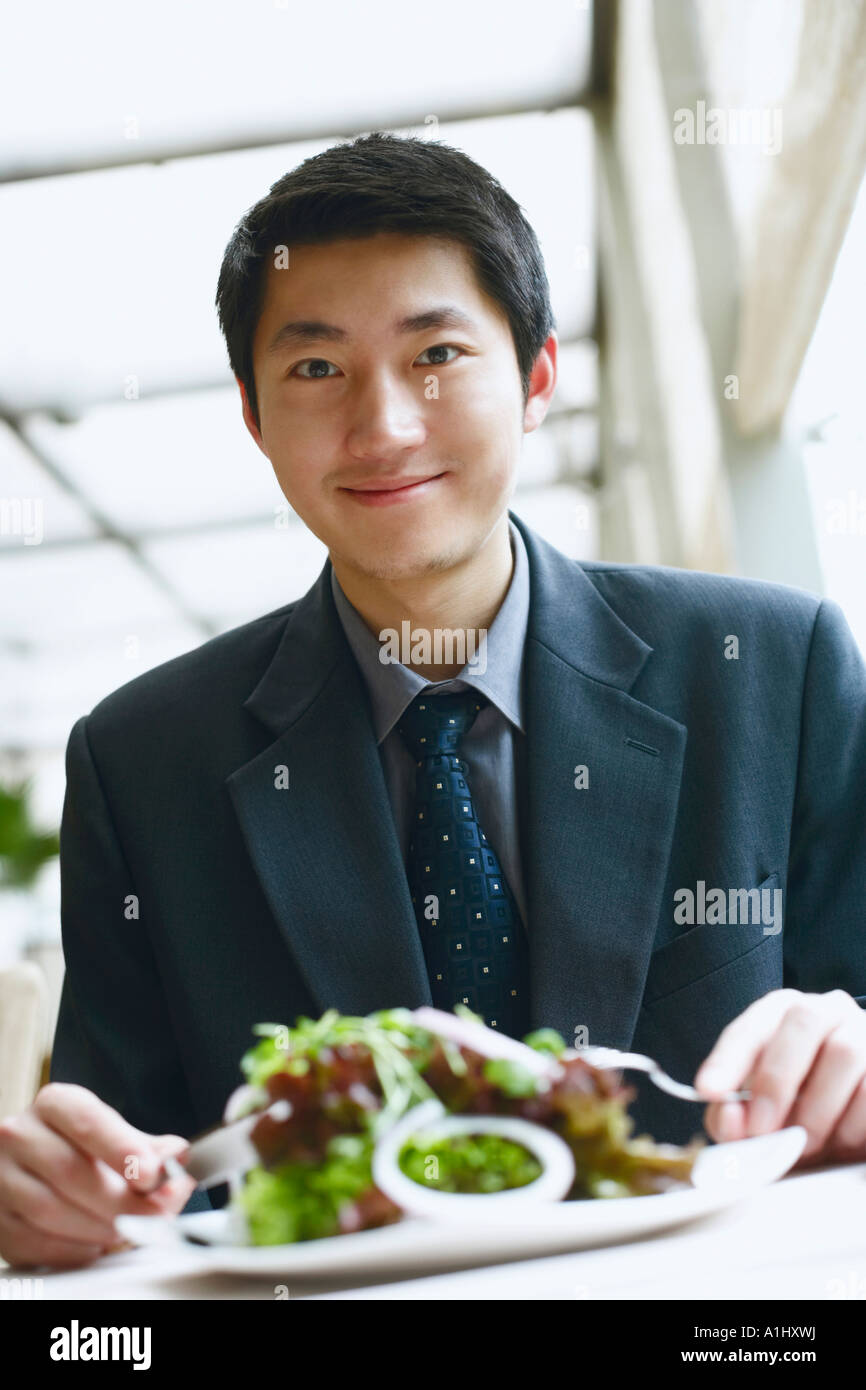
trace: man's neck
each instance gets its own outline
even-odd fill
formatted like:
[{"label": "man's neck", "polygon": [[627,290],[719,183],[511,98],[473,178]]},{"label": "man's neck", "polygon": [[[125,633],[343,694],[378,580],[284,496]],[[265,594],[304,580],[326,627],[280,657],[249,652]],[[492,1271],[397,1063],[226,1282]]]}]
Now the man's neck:
[{"label": "man's neck", "polygon": [[[383,580],[369,576],[330,557],[340,587],[378,641],[386,630],[429,636],[428,647],[434,648],[436,632],[462,633],[466,652],[477,652],[504,599],[510,585],[514,565],[509,533],[509,519],[506,512],[482,548],[459,566],[406,579]],[[403,642],[400,660],[431,683],[454,678],[464,666],[464,661],[428,663],[413,659]],[[443,639],[443,655],[447,648],[447,639]]]}]

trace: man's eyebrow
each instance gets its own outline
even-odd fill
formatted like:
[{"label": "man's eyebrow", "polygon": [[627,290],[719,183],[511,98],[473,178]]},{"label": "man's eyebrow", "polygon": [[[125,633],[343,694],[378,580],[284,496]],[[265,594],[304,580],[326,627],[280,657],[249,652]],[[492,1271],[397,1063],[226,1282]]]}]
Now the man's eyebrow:
[{"label": "man's eyebrow", "polygon": [[[287,348],[319,341],[345,342],[351,337],[344,329],[320,320],[295,320],[284,323],[271,340],[266,349],[268,355],[275,354]],[[478,332],[478,325],[472,317],[454,305],[441,305],[399,319],[394,326],[397,333],[408,335],[432,329],[466,329]]]},{"label": "man's eyebrow", "polygon": [[403,318],[396,323],[395,328],[398,333],[408,334],[421,332],[431,329],[467,329],[471,331],[478,331],[479,326],[469,314],[453,305],[441,305]]}]

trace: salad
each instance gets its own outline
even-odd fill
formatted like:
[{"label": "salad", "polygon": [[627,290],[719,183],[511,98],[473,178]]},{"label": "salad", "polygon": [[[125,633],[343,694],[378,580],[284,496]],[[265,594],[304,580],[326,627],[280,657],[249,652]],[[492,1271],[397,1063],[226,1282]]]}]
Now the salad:
[{"label": "salad", "polygon": [[[690,1185],[692,1166],[704,1142],[698,1138],[686,1147],[656,1144],[646,1136],[633,1137],[627,1106],[637,1093],[615,1072],[592,1067],[553,1030],[540,1029],[519,1042],[489,1029],[471,1011],[458,1005],[453,1015],[433,1009],[389,1009],[358,1018],[330,1010],[319,1019],[299,1018],[294,1027],[262,1023],[253,1029],[259,1040],[240,1061],[245,1083],[228,1101],[225,1121],[258,1114],[249,1136],[259,1161],[233,1191],[232,1204],[240,1209],[253,1244],[274,1245],[346,1234],[397,1222],[408,1209],[374,1181],[373,1169],[382,1174],[385,1137],[399,1135],[396,1159],[403,1192],[408,1178],[420,1193],[480,1194],[487,1203],[512,1198],[519,1188],[544,1181],[538,1154],[554,1145],[567,1154],[568,1172],[562,1194],[567,1200],[648,1195]],[[413,1109],[422,1117],[438,1112],[449,1117],[438,1135],[425,1124],[413,1132]],[[540,1146],[524,1137],[533,1133],[548,1143]]]}]

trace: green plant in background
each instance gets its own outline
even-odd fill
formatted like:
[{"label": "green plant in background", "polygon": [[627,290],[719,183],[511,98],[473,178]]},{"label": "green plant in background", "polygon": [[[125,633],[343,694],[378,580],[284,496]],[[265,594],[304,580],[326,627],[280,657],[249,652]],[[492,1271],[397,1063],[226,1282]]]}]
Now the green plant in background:
[{"label": "green plant in background", "polygon": [[31,819],[29,802],[32,784],[25,782],[13,787],[0,787],[0,887],[26,887],[33,883],[43,865],[59,853],[59,835],[55,832],[40,832],[35,828]]}]

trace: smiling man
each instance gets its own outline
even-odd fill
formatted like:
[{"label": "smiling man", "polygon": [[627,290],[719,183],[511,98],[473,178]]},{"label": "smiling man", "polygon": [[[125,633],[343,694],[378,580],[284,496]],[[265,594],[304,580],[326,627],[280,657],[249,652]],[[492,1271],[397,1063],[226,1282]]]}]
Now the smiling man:
[{"label": "smiling man", "polygon": [[[551,1025],[571,1041],[644,1050],[682,1081],[697,1077],[708,1100],[747,1083],[751,1101],[709,1105],[703,1119],[716,1140],[803,1123],[810,1157],[866,1156],[866,845],[862,825],[866,743],[866,672],[838,606],[799,591],[734,578],[565,558],[510,510],[524,434],[541,424],[555,389],[557,342],[538,242],[516,203],[484,169],[449,147],[376,133],[304,161],[243,217],[224,255],[217,302],[247,426],[299,518],[328,548],[328,560],[308,594],[126,684],[76,723],[69,739],[61,856],[66,977],[49,1084],[26,1113],[0,1126],[0,1253],[14,1262],[82,1263],[110,1246],[117,1212],[182,1208],[192,1189],[187,1178],[146,1197],[162,1156],[220,1118],[255,1023],[403,1005],[465,1003],[506,1034]],[[683,1141],[700,1128],[701,1111],[636,1080],[635,1121],[658,1140]],[[395,661],[385,633],[484,637],[484,663],[454,659],[454,648],[421,641]]]}]

